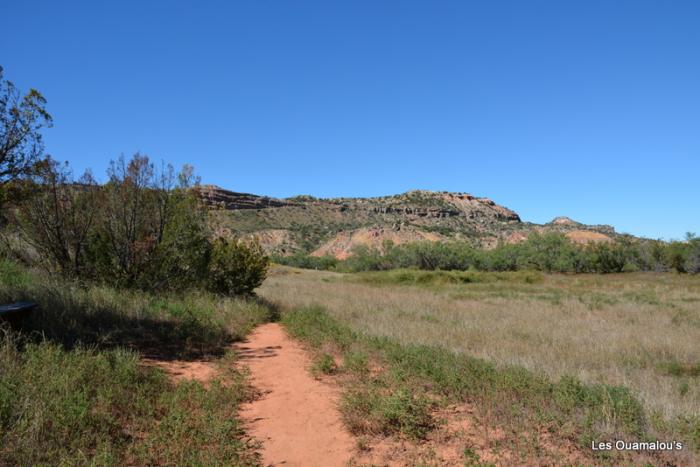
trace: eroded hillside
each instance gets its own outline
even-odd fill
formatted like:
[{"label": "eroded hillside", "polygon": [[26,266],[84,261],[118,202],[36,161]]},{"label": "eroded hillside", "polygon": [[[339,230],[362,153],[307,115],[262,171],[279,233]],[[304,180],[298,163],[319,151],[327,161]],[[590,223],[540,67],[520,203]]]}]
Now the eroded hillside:
[{"label": "eroded hillside", "polygon": [[576,242],[607,241],[615,234],[613,227],[602,225],[584,225],[565,217],[558,217],[548,224],[540,225],[522,221],[517,213],[488,199],[464,193],[437,192],[417,190],[397,195],[371,198],[342,198],[322,199],[306,196],[281,199],[229,191],[212,185],[197,187],[197,192],[204,203],[211,208],[212,223],[217,233],[227,235],[256,236],[269,253],[285,255],[301,252],[346,258],[358,244],[378,248],[387,241],[399,244],[422,240],[435,241],[464,240],[482,247],[493,247],[501,241],[510,242],[523,241],[531,231],[561,231]]}]

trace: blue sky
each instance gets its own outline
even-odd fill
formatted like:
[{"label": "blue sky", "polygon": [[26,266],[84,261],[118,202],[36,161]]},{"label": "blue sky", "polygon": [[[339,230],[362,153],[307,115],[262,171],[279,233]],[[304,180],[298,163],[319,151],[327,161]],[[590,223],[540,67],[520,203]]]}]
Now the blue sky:
[{"label": "blue sky", "polygon": [[391,194],[417,188],[468,192],[490,198],[517,211],[525,221],[544,222],[562,214],[587,223],[609,223],[620,231],[652,237],[681,238],[686,231],[700,232],[700,1],[631,1],[279,1],[9,2],[3,6],[0,60],[6,76],[22,88],[36,87],[45,95],[56,125],[45,132],[47,151],[60,160],[69,160],[78,171],[90,166],[102,178],[109,159],[139,151],[177,164],[192,163],[205,181],[234,190],[272,195],[365,196]]}]

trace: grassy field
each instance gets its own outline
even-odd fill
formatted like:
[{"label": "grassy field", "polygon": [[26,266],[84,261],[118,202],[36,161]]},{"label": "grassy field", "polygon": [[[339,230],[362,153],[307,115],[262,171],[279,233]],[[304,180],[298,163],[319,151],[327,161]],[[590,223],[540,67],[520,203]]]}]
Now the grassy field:
[{"label": "grassy field", "polygon": [[[143,293],[55,280],[4,261],[0,265],[0,303],[23,299],[36,301],[40,307],[24,324],[23,333],[11,332],[6,326],[0,329],[0,465],[235,465],[256,463],[255,455],[245,441],[237,416],[238,405],[251,395],[247,384],[231,363],[233,356],[225,351],[227,344],[244,336],[252,327],[273,317],[273,310],[261,301],[221,298],[202,293],[193,293],[165,298]],[[220,377],[205,387],[196,381],[174,384],[161,369],[144,365],[140,360],[144,356],[160,359],[206,359],[221,362]]]},{"label": "grassy field", "polygon": [[[493,364],[502,371],[524,370],[535,377],[542,376],[557,385],[567,381],[580,381],[588,386],[603,385],[628,389],[632,399],[640,402],[643,412],[633,417],[638,426],[628,433],[641,430],[649,436],[682,439],[690,450],[697,450],[700,440],[700,277],[673,274],[547,275],[526,272],[514,273],[427,272],[403,270],[377,273],[341,274],[280,268],[273,272],[261,289],[262,296],[291,310],[319,307],[340,323],[366,336],[387,337],[397,344],[407,346],[424,345],[447,353],[435,361],[449,361],[449,355],[463,355]],[[546,395],[557,391],[551,388],[543,390]],[[458,363],[454,362],[454,373],[459,373]]]}]

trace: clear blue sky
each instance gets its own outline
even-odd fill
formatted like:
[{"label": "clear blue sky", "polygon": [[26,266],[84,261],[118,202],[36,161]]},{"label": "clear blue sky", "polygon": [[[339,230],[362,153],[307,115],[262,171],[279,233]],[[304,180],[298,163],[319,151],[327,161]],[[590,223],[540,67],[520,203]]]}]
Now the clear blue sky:
[{"label": "clear blue sky", "polygon": [[560,214],[588,223],[610,223],[620,231],[652,237],[679,238],[687,231],[700,232],[700,1],[379,1],[249,1],[241,2],[112,1],[108,2],[11,1],[2,6],[0,57],[6,76],[22,88],[35,87],[45,94],[56,125],[46,132],[47,152],[81,170],[88,167],[102,177],[109,159],[137,151],[178,164],[191,162],[205,181],[234,190],[272,195],[365,196],[391,194],[417,188],[468,192],[488,197],[517,211],[525,221],[545,222]]}]

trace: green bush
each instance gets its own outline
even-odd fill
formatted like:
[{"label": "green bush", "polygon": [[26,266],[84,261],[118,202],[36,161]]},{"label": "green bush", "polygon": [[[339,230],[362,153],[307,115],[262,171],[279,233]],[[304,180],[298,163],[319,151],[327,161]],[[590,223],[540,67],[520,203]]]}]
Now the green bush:
[{"label": "green bush", "polygon": [[695,274],[700,273],[700,238],[693,237],[689,241],[689,245],[688,250],[685,261],[684,268],[687,272]]},{"label": "green bush", "polygon": [[54,274],[83,281],[95,281],[123,288],[136,288],[147,291],[178,291],[207,287],[223,294],[248,294],[264,280],[267,261],[258,246],[220,241],[214,246],[210,240],[207,212],[192,191],[193,169],[186,165],[178,174],[169,165],[158,171],[146,155],[135,154],[130,160],[122,158],[112,162],[108,171],[109,182],[99,186],[88,172],[76,181],[69,167],[48,159],[34,177],[24,184],[25,195],[12,211],[13,226],[22,242],[18,252],[36,251],[33,265],[40,266]]},{"label": "green bush", "polygon": [[261,285],[265,277],[269,264],[269,260],[257,242],[251,242],[247,243],[239,240],[220,238],[214,242],[208,267],[208,287],[210,291],[225,295],[244,295],[251,294],[255,288]]},{"label": "green bush", "polygon": [[315,258],[299,253],[278,262],[304,268],[330,269],[342,272],[382,271],[396,269],[479,271],[507,271],[530,270],[566,273],[612,273],[642,271],[659,271],[675,270],[679,272],[700,273],[700,240],[691,234],[686,241],[666,242],[658,240],[635,239],[628,236],[620,236],[611,241],[578,245],[561,233],[541,233],[533,232],[526,241],[516,244],[501,243],[492,249],[476,249],[466,242],[435,242],[423,241],[395,246],[390,244],[377,248],[372,248],[362,245],[356,247],[350,257],[342,261],[331,258]]},{"label": "green bush", "polygon": [[183,290],[196,287],[203,284],[206,280],[212,247],[207,235],[205,214],[196,206],[197,201],[194,197],[181,194],[173,200],[173,213],[163,232],[162,239],[154,250],[152,258],[140,279],[140,287],[147,290]]},{"label": "green bush", "polygon": [[300,252],[290,256],[275,256],[270,259],[275,263],[299,268],[321,270],[333,270],[339,261],[335,258],[331,256],[320,256],[320,257],[308,255]]}]

